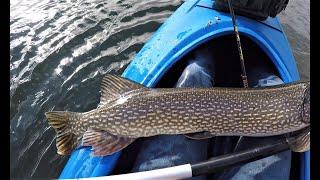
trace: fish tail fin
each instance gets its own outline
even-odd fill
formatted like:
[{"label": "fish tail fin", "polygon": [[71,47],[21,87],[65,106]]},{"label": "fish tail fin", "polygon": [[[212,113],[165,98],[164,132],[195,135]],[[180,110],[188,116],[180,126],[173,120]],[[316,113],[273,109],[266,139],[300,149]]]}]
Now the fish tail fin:
[{"label": "fish tail fin", "polygon": [[53,127],[57,133],[56,140],[57,153],[61,155],[65,155],[70,154],[73,149],[77,146],[78,142],[78,138],[75,134],[71,132],[71,126],[70,122],[77,119],[77,117],[79,113],[71,112],[55,111],[51,111],[53,112],[46,112],[45,114],[48,120],[49,125]]}]

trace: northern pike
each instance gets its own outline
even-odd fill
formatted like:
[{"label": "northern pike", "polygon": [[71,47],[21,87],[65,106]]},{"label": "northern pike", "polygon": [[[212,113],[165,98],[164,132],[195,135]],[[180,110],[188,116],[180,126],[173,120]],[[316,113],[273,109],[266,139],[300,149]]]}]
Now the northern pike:
[{"label": "northern pike", "polygon": [[[49,123],[55,130],[57,134],[56,140],[57,152],[62,155],[69,154],[81,141],[83,146],[93,146],[94,155],[108,155],[123,149],[138,138],[166,134],[184,134],[188,137],[200,138],[203,133],[203,137],[222,136],[252,136],[256,137],[280,135],[300,130],[310,126],[310,82],[297,82],[269,87],[253,88],[224,88],[220,87],[208,88],[147,88],[130,80],[114,75],[107,75],[102,79],[101,90],[101,98],[99,106],[95,109],[84,113],[61,111],[54,111],[45,113]],[[292,146],[292,151],[305,151],[309,146],[309,133],[303,137],[302,144],[296,144],[297,149]]]}]

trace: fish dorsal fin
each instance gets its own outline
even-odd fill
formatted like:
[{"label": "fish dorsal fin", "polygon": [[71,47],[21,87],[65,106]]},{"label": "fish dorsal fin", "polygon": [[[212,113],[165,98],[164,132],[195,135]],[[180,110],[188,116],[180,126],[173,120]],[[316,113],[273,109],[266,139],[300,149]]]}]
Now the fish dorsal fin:
[{"label": "fish dorsal fin", "polygon": [[102,105],[112,100],[120,97],[122,93],[128,92],[133,90],[142,89],[147,89],[142,85],[132,81],[119,76],[108,74],[103,78],[101,85],[101,94],[100,105]]},{"label": "fish dorsal fin", "polygon": [[96,156],[103,156],[110,155],[121,150],[126,147],[134,141],[136,139],[124,137],[119,137],[111,134],[105,131],[88,129],[84,134],[83,137],[82,145],[85,146],[92,146],[93,150],[93,155]]}]

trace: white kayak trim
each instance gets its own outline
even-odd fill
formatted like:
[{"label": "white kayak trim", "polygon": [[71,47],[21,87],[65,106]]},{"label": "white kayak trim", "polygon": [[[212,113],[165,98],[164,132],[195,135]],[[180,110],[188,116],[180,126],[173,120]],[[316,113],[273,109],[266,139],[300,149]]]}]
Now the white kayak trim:
[{"label": "white kayak trim", "polygon": [[83,178],[77,178],[80,180],[121,180],[125,179],[134,180],[146,180],[150,179],[155,180],[161,180],[165,179],[168,180],[172,180],[183,179],[192,177],[192,169],[190,164],[184,164],[186,165],[181,165],[172,167],[159,169],[147,171],[132,173],[118,175],[104,176],[99,177]]}]

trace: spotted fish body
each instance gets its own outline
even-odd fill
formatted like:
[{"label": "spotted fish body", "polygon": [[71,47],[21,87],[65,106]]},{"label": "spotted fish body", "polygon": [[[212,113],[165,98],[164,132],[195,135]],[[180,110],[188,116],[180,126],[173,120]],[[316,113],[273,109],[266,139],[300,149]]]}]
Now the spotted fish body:
[{"label": "spotted fish body", "polygon": [[[102,93],[101,102],[98,108],[89,112],[82,113],[62,112],[50,112],[46,113],[49,120],[49,124],[55,127],[58,134],[57,141],[58,153],[60,147],[60,154],[64,154],[76,145],[80,138],[84,133],[83,142],[84,145],[96,146],[97,149],[96,154],[101,155],[109,154],[123,148],[132,142],[137,138],[153,136],[163,134],[186,134],[204,132],[214,136],[269,136],[283,134],[296,131],[309,126],[310,103],[309,92],[309,82],[303,82],[260,88],[189,88],[149,89],[125,79],[116,76],[108,75],[103,79],[102,86]],[[109,147],[111,142],[118,142],[111,148]],[[68,118],[62,122],[60,120]],[[67,147],[66,143],[70,143]]]}]

